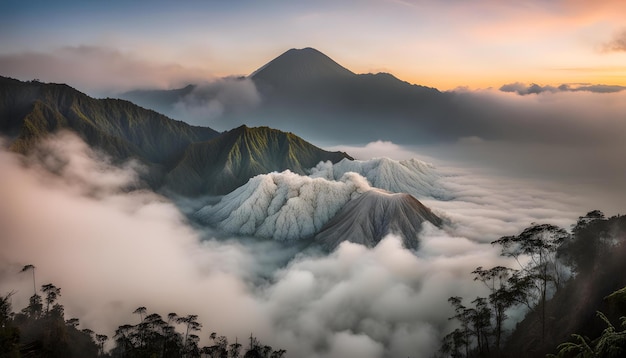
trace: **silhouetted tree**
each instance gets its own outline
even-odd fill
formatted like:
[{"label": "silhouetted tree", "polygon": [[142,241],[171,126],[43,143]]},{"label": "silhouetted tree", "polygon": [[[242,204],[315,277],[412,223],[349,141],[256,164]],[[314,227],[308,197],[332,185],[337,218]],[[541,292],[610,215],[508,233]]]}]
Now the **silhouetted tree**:
[{"label": "silhouetted tree", "polygon": [[139,307],[133,311],[134,314],[138,314],[140,317],[140,323],[143,322],[144,318],[143,318],[146,313],[147,309],[145,308],[147,307],[141,306]]},{"label": "silhouetted tree", "polygon": [[461,325],[459,331],[462,335],[462,339],[458,341],[463,343],[465,350],[465,357],[469,356],[470,347],[471,341],[471,315],[470,310],[462,304],[462,297],[459,296],[449,297],[448,301],[453,307],[455,311],[455,315],[449,319],[457,319]]},{"label": "silhouetted tree", "polygon": [[22,309],[22,312],[28,316],[30,318],[35,319],[40,318],[43,307],[41,296],[40,296],[36,294],[32,296],[31,296],[29,300],[29,304],[26,308]]},{"label": "silhouetted tree", "polygon": [[241,351],[242,345],[238,343],[237,339],[236,337],[235,341],[236,342],[229,345],[228,353],[228,357],[231,358],[239,358],[241,354]]},{"label": "silhouetted tree", "polygon": [[45,295],[46,309],[46,313],[50,313],[50,305],[54,303],[58,298],[61,294],[60,293],[61,289],[50,283],[49,284],[43,285],[42,286],[42,293],[43,291]]},{"label": "silhouetted tree", "polygon": [[80,322],[78,318],[73,318],[66,320],[66,324],[71,327],[76,328],[78,327]]},{"label": "silhouetted tree", "polygon": [[34,294],[35,296],[37,293],[35,278],[35,266],[31,264],[28,264],[23,267],[20,272],[22,272],[31,271],[32,273],[33,282]]},{"label": "silhouetted tree", "polygon": [[0,298],[0,352],[0,356],[13,357],[19,357],[19,346],[20,336],[19,329],[15,327],[12,321],[12,308],[10,299],[14,292],[11,292]]},{"label": "silhouetted tree", "polygon": [[[537,295],[537,304],[541,310],[542,340],[545,336],[545,328],[546,318],[545,311],[549,288],[559,289],[562,283],[563,268],[557,257],[557,250],[570,236],[564,229],[550,224],[540,224],[526,228],[518,236],[505,236],[491,243],[502,246],[502,255],[514,258],[520,266],[522,276],[531,279],[534,283],[534,289]],[[528,259],[528,263],[521,263],[524,258]],[[528,291],[527,296],[533,295],[533,291]]]},{"label": "silhouetted tree", "polygon": [[465,338],[465,332],[461,329],[457,328],[454,331],[443,337],[441,347],[438,352],[445,357],[458,358],[464,357],[462,351],[465,347],[466,357],[468,353],[467,347],[469,343]]},{"label": "silhouetted tree", "polygon": [[185,336],[183,342],[184,352],[188,352],[188,340],[190,332],[200,331],[202,325],[197,321],[198,317],[197,315],[188,315],[184,317],[177,317],[177,323],[185,325]]},{"label": "silhouetted tree", "polygon": [[98,344],[99,349],[99,353],[100,355],[104,355],[104,345],[108,339],[108,335],[98,334],[96,336],[96,341]]},{"label": "silhouetted tree", "polygon": [[475,281],[481,281],[489,290],[488,300],[493,313],[494,323],[493,334],[495,338],[495,344],[496,352],[500,351],[503,329],[503,324],[507,317],[506,310],[517,304],[524,303],[528,303],[526,296],[529,287],[530,279],[524,282],[520,281],[519,275],[519,271],[509,268],[501,266],[497,266],[487,270],[480,267],[473,271]]}]

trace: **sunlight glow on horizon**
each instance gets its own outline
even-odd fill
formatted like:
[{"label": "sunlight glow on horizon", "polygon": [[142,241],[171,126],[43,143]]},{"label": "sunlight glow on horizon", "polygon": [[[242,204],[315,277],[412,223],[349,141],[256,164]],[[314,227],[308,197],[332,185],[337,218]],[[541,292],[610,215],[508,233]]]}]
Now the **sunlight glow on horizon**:
[{"label": "sunlight glow on horizon", "polygon": [[[626,32],[626,2],[615,0],[596,2],[558,0],[547,4],[538,0],[506,4],[490,0],[481,0],[473,3],[418,0],[391,1],[367,0],[355,7],[354,0],[315,2],[295,1],[288,4],[272,1],[262,4],[247,1],[245,6],[191,1],[184,6],[168,3],[99,4],[45,3],[28,5],[12,1],[0,5],[0,75],[39,78],[35,68],[28,68],[28,59],[42,55],[58,56],[58,52],[65,48],[93,47],[118,54],[108,76],[126,78],[129,65],[151,69],[139,83],[144,86],[173,87],[195,76],[201,80],[218,77],[248,75],[289,48],[314,47],[355,73],[387,72],[406,82],[447,90],[462,87],[473,89],[496,87],[515,82],[555,85],[574,83],[626,85]],[[66,71],[71,74],[73,65],[59,65],[57,77],[42,81],[58,81]],[[19,70],[11,61],[20,55]],[[99,70],[96,61],[92,68]]]}]

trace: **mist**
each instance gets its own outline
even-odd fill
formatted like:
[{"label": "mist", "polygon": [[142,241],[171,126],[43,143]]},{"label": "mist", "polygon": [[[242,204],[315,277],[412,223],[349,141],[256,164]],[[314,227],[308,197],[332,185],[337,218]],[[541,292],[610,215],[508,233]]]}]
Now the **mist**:
[{"label": "mist", "polygon": [[255,108],[261,103],[261,96],[256,87],[253,81],[248,78],[222,78],[195,86],[191,92],[181,97],[173,106],[171,113],[172,118],[177,118],[194,125],[211,126],[213,121],[222,116],[227,115],[243,115]]},{"label": "mist", "polygon": [[207,70],[184,66],[178,63],[157,61],[138,54],[136,51],[125,51],[104,45],[82,45],[78,46],[66,46],[44,51],[28,51],[0,55],[0,66],[3,75],[23,80],[30,80],[37,79],[44,82],[66,83],[92,96],[99,97],[112,96],[118,93],[138,88],[177,88],[202,79],[206,81],[213,80],[216,76]]},{"label": "mist", "polygon": [[26,264],[35,264],[37,285],[51,282],[62,289],[60,301],[65,307],[66,317],[80,317],[81,327],[112,336],[117,326],[139,320],[131,312],[141,305],[156,313],[197,314],[202,325],[201,344],[210,344],[209,335],[213,332],[241,339],[253,332],[263,343],[285,349],[290,357],[368,357],[427,356],[438,350],[440,338],[454,328],[448,318],[454,314],[446,300],[451,296],[473,297],[485,294],[482,286],[472,281],[470,272],[479,266],[512,265],[488,242],[503,235],[517,232],[534,221],[550,222],[568,227],[581,212],[572,212],[572,204],[566,195],[525,186],[525,181],[503,182],[487,175],[476,175],[458,168],[434,168],[442,173],[442,184],[453,193],[454,200],[423,199],[424,203],[453,223],[440,230],[426,223],[420,235],[420,249],[416,252],[404,249],[399,238],[390,235],[373,249],[345,242],[329,255],[312,249],[300,251],[272,240],[214,235],[213,229],[192,225],[173,201],[151,191],[132,189],[142,187],[137,174],[142,167],[132,162],[117,166],[69,133],[45,140],[36,154],[26,157],[4,151],[0,152],[0,193],[5,200],[0,209],[1,244],[0,263],[0,292],[16,291],[12,303],[16,310],[25,307],[32,292],[32,277],[18,272]]}]

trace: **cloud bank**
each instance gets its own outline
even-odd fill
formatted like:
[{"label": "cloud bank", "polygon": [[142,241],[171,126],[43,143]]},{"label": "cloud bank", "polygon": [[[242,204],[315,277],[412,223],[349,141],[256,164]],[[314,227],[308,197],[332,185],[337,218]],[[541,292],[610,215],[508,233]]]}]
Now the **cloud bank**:
[{"label": "cloud bank", "polygon": [[261,102],[261,97],[253,81],[248,78],[223,78],[195,86],[191,92],[182,97],[179,101],[174,104],[172,112],[172,116],[185,121],[191,124],[202,125],[210,125],[212,121],[224,115],[231,114],[237,115],[242,114],[258,106]]},{"label": "cloud bank", "polygon": [[[114,167],[75,137],[64,135],[43,144],[47,155],[35,155],[27,158],[0,151],[0,194],[4,199],[0,209],[0,246],[0,292],[18,291],[12,298],[15,309],[25,307],[32,292],[32,280],[18,272],[24,264],[36,265],[37,285],[51,282],[63,289],[60,301],[65,306],[67,317],[80,317],[81,327],[112,336],[117,325],[133,322],[132,310],[145,305],[151,313],[198,314],[203,326],[201,344],[210,344],[208,337],[212,331],[241,339],[253,332],[263,343],[286,349],[292,357],[365,357],[430,356],[438,347],[440,337],[452,329],[449,318],[453,313],[446,300],[451,296],[473,297],[484,294],[482,286],[472,281],[469,273],[477,267],[508,264],[491,245],[485,243],[486,237],[514,232],[528,225],[530,219],[566,223],[570,214],[550,201],[559,197],[522,187],[522,182],[506,183],[499,189],[497,180],[467,176],[447,176],[448,185],[457,185],[455,201],[431,201],[430,205],[437,203],[459,223],[459,234],[466,223],[471,225],[468,232],[482,240],[446,233],[425,223],[420,250],[416,253],[403,249],[400,238],[389,236],[372,250],[346,242],[328,256],[307,252],[295,254],[276,242],[257,239],[215,239],[210,231],[194,228],[172,202],[152,192],[136,190],[136,164]],[[300,192],[313,190],[317,179],[301,177]],[[360,187],[357,180],[350,184],[347,179],[335,186]],[[288,191],[297,187],[278,184],[276,189]],[[555,208],[542,210],[548,204]],[[285,257],[291,258],[285,266]]]},{"label": "cloud bank", "polygon": [[611,40],[602,45],[602,50],[606,52],[622,52],[626,51],[626,29],[623,30],[615,34]]},{"label": "cloud bank", "polygon": [[626,87],[618,85],[588,84],[579,84],[575,85],[567,84],[563,84],[557,87],[546,85],[544,86],[533,83],[529,85],[521,82],[514,82],[516,83],[505,84],[498,89],[503,92],[512,92],[521,95],[538,94],[546,92],[548,93],[565,92],[580,92],[580,91],[596,93],[613,93],[623,91]]}]

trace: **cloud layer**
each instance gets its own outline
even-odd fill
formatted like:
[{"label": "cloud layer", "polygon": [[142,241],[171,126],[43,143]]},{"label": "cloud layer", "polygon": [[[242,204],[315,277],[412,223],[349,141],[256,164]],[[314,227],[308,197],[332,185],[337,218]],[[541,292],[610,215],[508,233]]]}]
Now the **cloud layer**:
[{"label": "cloud layer", "polygon": [[503,92],[513,92],[520,95],[539,94],[545,92],[551,93],[560,92],[577,92],[582,91],[596,93],[613,93],[623,91],[626,87],[618,85],[587,84],[569,85],[571,84],[563,84],[557,87],[547,85],[543,86],[534,83],[529,85],[524,83],[516,82],[501,86],[499,90]]},{"label": "cloud layer", "polygon": [[[257,239],[216,239],[210,231],[192,227],[172,202],[152,192],[127,190],[136,186],[136,165],[114,167],[75,137],[65,135],[44,143],[45,154],[26,158],[2,151],[0,155],[0,195],[5,199],[0,208],[0,246],[0,292],[18,291],[12,298],[15,309],[24,307],[33,291],[31,278],[18,273],[24,264],[35,264],[38,285],[51,282],[62,288],[61,303],[65,305],[67,316],[81,318],[81,327],[111,336],[118,325],[133,322],[132,310],[141,305],[156,313],[198,314],[203,326],[201,344],[209,344],[208,335],[213,331],[240,339],[252,332],[266,344],[287,349],[289,357],[385,357],[431,355],[438,347],[440,337],[451,330],[451,309],[446,300],[451,296],[473,297],[485,294],[482,287],[471,280],[470,272],[478,266],[507,264],[495,248],[485,242],[491,237],[514,232],[537,220],[566,224],[572,215],[559,204],[560,196],[524,187],[523,181],[502,183],[497,179],[467,175],[457,171],[443,179],[459,199],[447,201],[431,200],[429,204],[444,210],[459,225],[455,233],[446,233],[425,223],[420,250],[416,253],[403,249],[400,238],[389,236],[372,250],[346,242],[328,256],[309,251],[298,253],[273,241]],[[315,189],[315,182],[328,180],[298,177],[300,193]],[[335,185],[358,187],[367,184],[346,180]],[[297,187],[285,185],[275,188],[288,191]],[[281,178],[257,177],[260,181]]]},{"label": "cloud layer", "polygon": [[622,52],[626,51],[626,29],[623,30],[615,34],[611,40],[602,46],[602,50],[608,52]]},{"label": "cloud layer", "polygon": [[191,92],[181,98],[174,105],[171,115],[175,118],[183,120],[191,124],[206,126],[219,117],[226,115],[236,115],[244,113],[259,105],[261,101],[261,97],[253,81],[247,78],[223,78],[195,86]]}]

